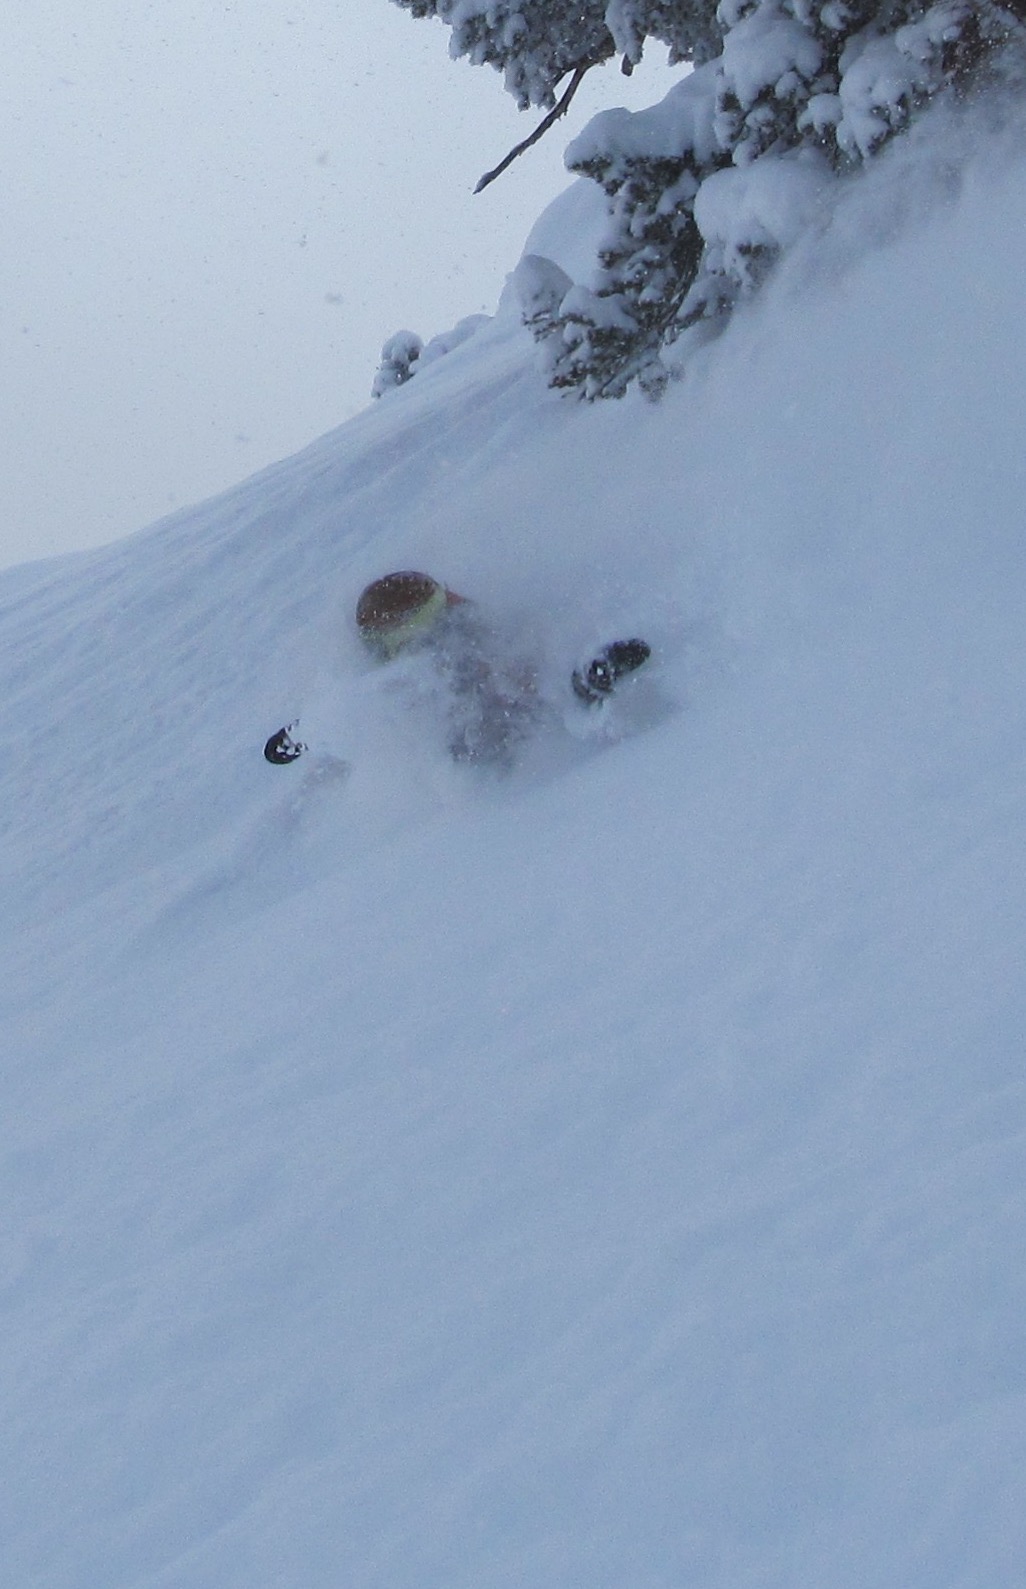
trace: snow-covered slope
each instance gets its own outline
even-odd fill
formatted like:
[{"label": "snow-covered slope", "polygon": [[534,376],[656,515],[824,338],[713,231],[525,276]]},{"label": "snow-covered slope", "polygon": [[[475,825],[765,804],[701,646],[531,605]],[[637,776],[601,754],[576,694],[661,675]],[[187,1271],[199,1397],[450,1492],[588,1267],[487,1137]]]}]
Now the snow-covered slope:
[{"label": "snow-covered slope", "polygon": [[[1025,338],[1018,255],[1026,220],[1026,167],[997,135],[980,135],[961,184],[950,160],[895,155],[666,399],[583,409],[545,391],[512,308],[367,414],[239,491],[101,553],[15,571],[0,582],[0,670],[8,729],[2,783],[3,1236],[0,1242],[3,1583],[22,1589],[907,1589],[1010,1589],[1022,1579],[1026,1445],[1026,1079]],[[567,705],[506,780],[451,766],[420,703],[357,655],[349,613],[364,581],[395,565],[424,566],[471,594],[539,655],[552,701],[590,645],[624,631],[647,633],[657,660],[596,733]],[[263,736],[298,711],[317,744],[350,760],[346,779],[312,759],[279,771],[261,761]],[[582,212],[579,190],[531,242],[547,253]]]}]

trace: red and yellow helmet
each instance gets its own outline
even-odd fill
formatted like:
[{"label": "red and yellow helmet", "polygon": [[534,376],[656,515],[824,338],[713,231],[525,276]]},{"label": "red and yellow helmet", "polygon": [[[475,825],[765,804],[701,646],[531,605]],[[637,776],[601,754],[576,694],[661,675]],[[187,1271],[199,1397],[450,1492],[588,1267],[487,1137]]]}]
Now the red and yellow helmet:
[{"label": "red and yellow helmet", "polygon": [[359,599],[356,610],[356,623],[361,636],[374,651],[389,657],[430,633],[449,606],[464,600],[429,575],[414,571],[400,571],[382,577],[366,587]]}]

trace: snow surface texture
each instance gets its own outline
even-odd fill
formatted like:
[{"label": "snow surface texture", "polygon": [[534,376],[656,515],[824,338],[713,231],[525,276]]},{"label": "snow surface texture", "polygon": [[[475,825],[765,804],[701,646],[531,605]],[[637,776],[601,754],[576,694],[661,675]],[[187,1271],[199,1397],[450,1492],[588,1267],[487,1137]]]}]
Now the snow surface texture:
[{"label": "snow surface texture", "polygon": [[[219,500],[106,551],[10,572],[0,582],[0,664],[9,726],[0,819],[3,912],[3,1179],[0,1532],[6,1585],[47,1589],[1012,1589],[1026,1559],[1026,1078],[1026,689],[1026,340],[1018,243],[1026,226],[1026,163],[994,133],[958,184],[959,132],[937,158],[895,151],[656,409],[634,399],[589,410],[545,390],[515,304],[340,432]],[[351,638],[351,606],[367,579],[398,565],[427,567],[471,595],[540,660],[552,721],[508,779],[449,764],[413,672],[374,672]],[[643,632],[658,656],[605,718],[558,711],[560,682],[596,642]],[[317,752],[281,771],[261,761],[264,735],[298,713]],[[558,207],[529,246],[560,264]]]}]

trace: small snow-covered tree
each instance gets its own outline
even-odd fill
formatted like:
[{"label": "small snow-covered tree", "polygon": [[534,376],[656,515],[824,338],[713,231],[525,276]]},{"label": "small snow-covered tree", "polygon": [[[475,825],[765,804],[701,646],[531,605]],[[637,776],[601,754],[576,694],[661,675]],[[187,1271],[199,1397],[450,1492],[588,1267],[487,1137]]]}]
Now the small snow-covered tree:
[{"label": "small snow-covered tree", "polygon": [[376,399],[405,384],[423,369],[455,350],[471,339],[482,325],[487,324],[489,316],[476,314],[462,320],[452,329],[433,338],[426,345],[419,336],[407,330],[398,331],[386,341],[382,349],[380,362],[372,387],[372,397]]},{"label": "small snow-covered tree", "polygon": [[372,387],[372,397],[377,398],[409,381],[412,377],[423,350],[423,341],[417,334],[406,330],[401,330],[388,338],[382,348],[380,362]]},{"label": "small snow-covered tree", "polygon": [[418,16],[435,15],[453,27],[452,52],[499,67],[519,104],[552,105],[562,78],[618,54],[627,67],[639,59],[647,37],[669,44],[672,58],[696,66],[660,104],[642,112],[609,111],[597,116],[567,151],[568,168],[601,184],[610,218],[590,283],[569,285],[559,297],[537,261],[517,276],[525,317],[539,341],[552,384],[592,397],[621,395],[634,380],[652,394],[661,390],[679,356],[666,351],[686,334],[707,335],[763,276],[779,253],[815,221],[830,183],[856,170],[905,129],[926,104],[943,92],[964,92],[1012,38],[1022,48],[1026,0],[790,0],[549,0],[394,0]]}]

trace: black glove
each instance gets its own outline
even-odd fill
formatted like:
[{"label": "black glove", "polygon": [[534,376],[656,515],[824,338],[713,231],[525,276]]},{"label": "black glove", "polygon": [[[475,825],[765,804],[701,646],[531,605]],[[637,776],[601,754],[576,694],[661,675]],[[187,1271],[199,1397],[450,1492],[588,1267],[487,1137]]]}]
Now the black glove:
[{"label": "black glove", "polygon": [[641,666],[651,656],[651,647],[641,638],[614,642],[607,646],[582,670],[575,670],[572,676],[572,683],[575,693],[588,704],[597,704],[610,696],[619,679]]},{"label": "black glove", "polygon": [[285,765],[297,759],[307,748],[303,743],[292,738],[290,731],[295,725],[289,724],[270,737],[265,745],[263,754],[267,761],[276,765]]}]

